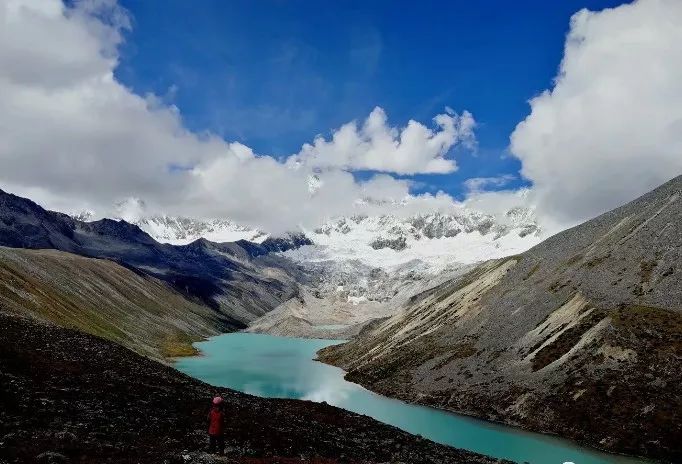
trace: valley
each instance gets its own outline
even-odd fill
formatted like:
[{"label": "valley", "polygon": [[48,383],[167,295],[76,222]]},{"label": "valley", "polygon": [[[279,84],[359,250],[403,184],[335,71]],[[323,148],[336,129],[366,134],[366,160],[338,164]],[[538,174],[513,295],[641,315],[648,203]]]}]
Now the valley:
[{"label": "valley", "polygon": [[[30,200],[0,193],[0,308],[17,324],[35,324],[24,317],[100,337],[161,363],[197,354],[195,342],[232,330],[280,336],[343,341],[320,350],[319,360],[344,368],[347,379],[386,396],[543,433],[555,434],[604,450],[666,460],[679,456],[680,418],[679,359],[681,283],[679,271],[682,178],[677,178],[644,197],[577,227],[548,237],[527,215],[515,211],[515,222],[502,226],[489,217],[469,213],[464,216],[431,215],[399,220],[394,217],[340,219],[318,230],[216,244],[202,237],[182,246],[159,242],[138,227],[120,219],[89,222],[42,209]],[[589,418],[574,412],[591,410]]]},{"label": "valley", "polygon": [[338,341],[295,338],[243,333],[218,335],[196,345],[201,352],[200,356],[183,358],[175,365],[180,371],[213,385],[232,388],[262,397],[301,399],[327,403],[356,413],[365,415],[398,428],[436,442],[519,463],[574,462],[584,464],[645,464],[645,460],[600,452],[557,437],[531,433],[515,427],[506,426],[419,405],[407,403],[370,392],[357,384],[346,381],[342,370],[314,360],[315,352],[324,347],[336,345]]},{"label": "valley", "polygon": [[0,464],[682,464],[682,0],[577,0],[550,2],[232,0],[0,0]]}]

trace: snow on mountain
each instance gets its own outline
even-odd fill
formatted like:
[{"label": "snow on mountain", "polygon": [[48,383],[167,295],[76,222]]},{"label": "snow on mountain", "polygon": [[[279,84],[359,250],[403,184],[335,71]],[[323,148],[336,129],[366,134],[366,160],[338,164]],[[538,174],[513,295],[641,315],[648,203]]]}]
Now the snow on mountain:
[{"label": "snow on mountain", "polygon": [[[313,263],[356,260],[370,267],[393,269],[406,263],[420,261],[437,270],[442,269],[453,263],[466,264],[523,252],[548,236],[540,226],[531,207],[515,207],[498,216],[463,207],[450,213],[432,212],[404,216],[392,215],[359,215],[335,218],[316,228],[302,231],[313,244],[286,251],[284,255],[300,263]],[[225,219],[196,219],[149,213],[145,204],[141,199],[131,198],[115,205],[112,216],[137,225],[158,241],[173,244],[186,244],[200,238],[216,242],[230,242],[240,240],[262,243],[268,236],[266,232]],[[90,220],[96,215],[89,210],[73,216],[82,220]],[[312,192],[319,187],[318,179],[311,177],[309,186]]]},{"label": "snow on mountain", "polygon": [[346,339],[355,335],[367,324],[374,320],[395,314],[413,296],[466,272],[474,262],[520,253],[546,238],[531,209],[514,207],[499,217],[464,208],[449,214],[435,212],[401,217],[393,215],[369,216],[363,215],[339,218],[304,233],[314,244],[288,250],[281,254],[299,263],[311,278],[304,284],[298,297],[287,302],[251,324],[250,331],[290,336]]},{"label": "snow on mountain", "polygon": [[[362,215],[335,218],[316,228],[272,239],[268,251],[293,260],[302,270],[299,294],[270,313],[253,322],[249,330],[283,335],[330,338],[347,338],[354,335],[370,321],[395,314],[410,297],[463,273],[475,262],[521,253],[549,236],[540,226],[532,209],[515,206],[502,214],[492,215],[462,206],[454,211],[410,214],[407,209],[411,205],[394,203],[389,205],[396,214]],[[148,213],[146,205],[138,199],[130,199],[116,205],[113,216],[137,225],[158,241],[175,244],[185,244],[201,238],[216,242],[243,240],[262,244],[268,236],[265,232],[224,219],[203,220]],[[319,179],[311,177],[308,183],[312,195],[320,187]],[[86,211],[78,215],[79,219],[90,220],[94,214]]]},{"label": "snow on mountain", "polygon": [[[200,238],[219,243],[230,242],[245,240],[255,243],[262,243],[269,235],[257,229],[239,224],[227,219],[198,219],[160,214],[150,214],[144,200],[132,197],[115,204],[113,210],[104,216],[116,219],[121,219],[137,226],[159,242],[180,245],[188,244]],[[85,210],[71,215],[74,219],[85,221],[91,221],[101,217],[93,211]]]},{"label": "snow on mountain", "polygon": [[464,208],[460,211],[450,214],[435,212],[401,218],[394,215],[344,217],[333,220],[313,230],[304,231],[314,244],[286,252],[285,255],[299,262],[320,262],[332,260],[358,260],[368,265],[388,269],[416,260],[422,261],[440,270],[453,263],[466,264],[522,252],[538,243],[546,237],[538,223],[532,210],[528,208],[515,207],[506,212],[501,218]]},{"label": "snow on mountain", "polygon": [[144,201],[136,198],[130,198],[115,205],[115,217],[123,219],[138,226],[159,242],[180,245],[190,243],[200,238],[206,239],[217,243],[238,241],[243,239],[256,243],[260,243],[267,238],[267,234],[255,229],[235,223],[227,219],[213,219],[203,220],[159,214],[149,215]]},{"label": "snow on mountain", "polygon": [[198,220],[182,217],[175,217],[163,215],[158,215],[139,219],[133,222],[159,242],[181,245],[189,243],[201,238],[218,243],[245,240],[257,243],[261,243],[269,236],[259,230],[240,225],[228,220],[222,219]]},{"label": "snow on mountain", "polygon": [[91,210],[83,210],[76,213],[70,214],[71,217],[79,221],[86,222],[92,221],[95,217],[95,212]]},{"label": "snow on mountain", "polygon": [[309,193],[312,195],[316,194],[322,186],[323,184],[319,176],[315,175],[310,175],[307,180],[308,188]]}]

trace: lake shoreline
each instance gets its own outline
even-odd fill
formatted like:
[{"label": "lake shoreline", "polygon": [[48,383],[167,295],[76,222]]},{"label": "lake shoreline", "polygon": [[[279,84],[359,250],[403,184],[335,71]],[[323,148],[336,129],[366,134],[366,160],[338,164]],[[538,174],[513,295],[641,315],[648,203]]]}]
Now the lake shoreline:
[{"label": "lake shoreline", "polygon": [[[383,394],[373,390],[367,386],[347,379],[344,379],[361,387],[374,394],[399,401],[406,404],[419,406],[458,416],[463,416],[493,425],[511,427],[525,432],[543,435],[567,441],[579,446],[592,449],[599,452],[618,457],[631,458],[641,460],[642,464],[667,464],[663,461],[652,460],[646,457],[614,452],[601,448],[595,446],[588,442],[584,442],[561,435],[550,430],[534,430],[517,423],[507,423],[493,420],[463,411],[456,411],[405,398],[396,397]],[[317,358],[314,361],[333,366],[333,365]]]},{"label": "lake shoreline", "polygon": [[[543,450],[562,454],[554,459],[560,463],[572,461],[578,463],[649,463],[653,462],[634,457],[606,452],[554,434],[541,434],[518,427],[481,418],[387,396],[345,379],[347,373],[338,367],[327,364],[316,358],[316,353],[324,347],[344,342],[337,340],[325,340],[239,332],[212,337],[197,344],[206,367],[215,361],[215,356],[223,356],[227,352],[240,358],[240,362],[234,364],[242,376],[244,369],[248,370],[249,358],[242,358],[252,356],[261,364],[272,362],[267,356],[274,355],[278,363],[286,357],[287,350],[300,350],[294,354],[302,358],[294,360],[298,363],[292,370],[307,369],[315,365],[323,366],[328,375],[339,379],[322,378],[332,393],[335,389],[348,396],[358,395],[360,405],[344,405],[342,400],[325,398],[318,393],[302,392],[291,390],[291,385],[287,386],[287,380],[278,379],[281,385],[267,386],[273,390],[258,390],[258,381],[270,382],[269,371],[265,377],[256,376],[257,381],[241,385],[229,384],[225,386],[260,396],[296,398],[328,403],[358,413],[368,415],[386,424],[395,426],[415,435],[419,435],[439,443],[480,453],[510,459],[505,453],[506,440],[512,440],[510,446],[528,441]],[[454,442],[443,435],[443,430],[428,431],[432,421],[447,423],[451,422],[466,431],[459,431],[454,435],[465,437],[468,429],[493,436],[497,442],[498,448],[491,453],[479,448],[480,444],[468,448],[460,442]],[[401,418],[381,418],[385,411],[362,410],[361,406],[368,406],[362,401],[387,405],[385,409],[400,410],[426,421],[427,430],[418,431],[407,422],[407,427],[401,425]],[[181,365],[176,367],[185,372],[210,383],[221,382],[219,378],[206,378],[206,372],[189,372]],[[536,456],[532,459],[522,456],[510,458],[518,462],[545,463]],[[267,349],[257,346],[264,343],[273,345],[271,352],[267,354]],[[236,341],[240,336],[247,346],[240,346]],[[227,343],[223,353],[216,344]],[[290,367],[286,360],[278,369]],[[232,363],[228,356],[221,363]],[[234,382],[234,372],[227,381]],[[252,349],[262,353],[247,352]],[[249,340],[242,337],[257,337]],[[182,363],[187,363],[187,358],[183,358]],[[475,439],[475,434],[466,439]],[[317,384],[324,383],[317,378]]]}]

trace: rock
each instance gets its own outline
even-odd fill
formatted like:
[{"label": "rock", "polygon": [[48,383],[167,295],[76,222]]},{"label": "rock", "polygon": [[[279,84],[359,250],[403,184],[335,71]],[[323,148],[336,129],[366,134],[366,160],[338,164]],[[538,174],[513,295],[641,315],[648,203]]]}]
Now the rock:
[{"label": "rock", "polygon": [[44,452],[36,456],[36,462],[40,464],[66,464],[70,462],[68,458],[62,454],[56,452],[48,451],[49,452]]},{"label": "rock", "polygon": [[72,444],[78,441],[78,439],[76,435],[68,431],[60,431],[55,434],[55,438],[61,442],[65,443],[66,444]]},{"label": "rock", "polygon": [[396,251],[404,250],[407,246],[407,239],[403,236],[393,238],[389,238],[379,237],[373,240],[369,245],[374,249],[390,248]]}]

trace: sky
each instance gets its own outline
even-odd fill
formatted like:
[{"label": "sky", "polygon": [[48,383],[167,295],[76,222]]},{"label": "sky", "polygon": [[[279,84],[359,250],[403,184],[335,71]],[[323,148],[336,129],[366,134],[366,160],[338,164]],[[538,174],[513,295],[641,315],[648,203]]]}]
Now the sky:
[{"label": "sky", "polygon": [[498,216],[517,204],[533,208],[545,222],[561,229],[611,209],[682,173],[682,46],[682,2],[675,0],[641,0],[629,3],[602,0],[447,2],[345,2],[337,4],[307,1],[185,1],[97,0],[5,0],[0,7],[0,188],[30,197],[49,208],[70,212],[89,209],[100,215],[114,215],[117,204],[143,198],[148,212],[203,217],[225,217],[272,231],[315,225],[334,216],[349,214],[410,214],[434,211],[452,212],[467,205]]},{"label": "sky", "polygon": [[[376,106],[382,107],[395,125],[404,125],[410,119],[426,122],[447,106],[459,111],[468,110],[476,117],[478,150],[458,157],[459,171],[446,175],[418,176],[415,191],[444,191],[460,198],[466,191],[464,179],[518,173],[520,163],[506,152],[514,126],[529,113],[528,100],[549,86],[557,72],[571,15],[582,8],[601,9],[622,3],[608,0],[510,1],[343,2],[333,9],[325,2],[297,1],[203,1],[199,9],[193,2],[165,1],[163,15],[152,1],[128,0],[120,2],[134,17],[132,30],[127,34],[116,76],[138,94],[166,95],[179,108],[186,126],[196,131],[209,130],[229,140],[240,141],[260,153],[283,157],[295,153],[316,134],[325,134],[351,120],[364,118]],[[518,176],[510,185],[526,184]]]}]

